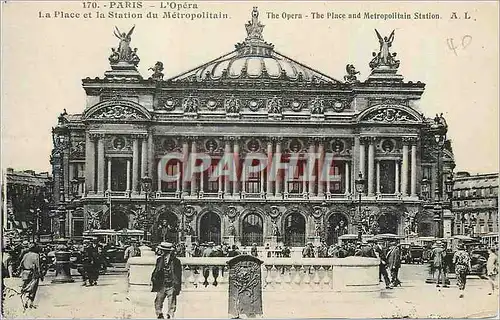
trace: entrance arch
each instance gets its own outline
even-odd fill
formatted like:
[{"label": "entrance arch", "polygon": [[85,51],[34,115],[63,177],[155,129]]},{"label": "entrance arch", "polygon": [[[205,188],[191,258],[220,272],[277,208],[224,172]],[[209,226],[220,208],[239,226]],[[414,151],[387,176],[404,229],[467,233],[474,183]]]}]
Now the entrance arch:
[{"label": "entrance arch", "polygon": [[378,231],[380,234],[389,233],[394,234],[398,234],[398,228],[399,218],[396,212],[387,212],[385,213],[380,215],[378,219]]},{"label": "entrance arch", "polygon": [[341,213],[332,213],[328,219],[326,228],[327,236],[326,241],[328,245],[337,244],[338,242],[338,238],[342,235],[348,233],[348,221],[345,215]]},{"label": "entrance arch", "polygon": [[201,217],[200,222],[200,243],[209,242],[213,242],[216,244],[221,244],[221,220],[218,214],[210,211],[206,213]]},{"label": "entrance arch", "polygon": [[255,243],[260,246],[263,245],[263,221],[262,217],[258,214],[254,213],[248,213],[244,218],[242,222],[242,245],[249,246]]},{"label": "entrance arch", "polygon": [[160,214],[158,218],[157,225],[157,236],[160,241],[165,241],[173,243],[177,243],[179,238],[179,224],[177,216],[173,212],[167,211]]},{"label": "entrance arch", "polygon": [[284,242],[286,246],[296,247],[300,247],[305,245],[306,221],[303,215],[295,211],[286,216],[284,220]]}]

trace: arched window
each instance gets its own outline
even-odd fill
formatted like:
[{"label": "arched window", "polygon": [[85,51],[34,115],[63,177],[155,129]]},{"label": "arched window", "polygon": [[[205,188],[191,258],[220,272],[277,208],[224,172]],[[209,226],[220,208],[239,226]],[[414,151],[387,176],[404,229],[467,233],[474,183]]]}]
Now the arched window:
[{"label": "arched window", "polygon": [[326,228],[327,236],[327,245],[337,244],[339,237],[344,234],[348,234],[348,222],[346,217],[342,214],[338,213],[333,213],[328,219]]},{"label": "arched window", "polygon": [[388,213],[383,214],[379,217],[378,221],[379,227],[379,233],[381,234],[388,233],[397,234],[398,232],[398,226],[399,220],[397,214],[392,212],[388,212]]},{"label": "arched window", "polygon": [[210,242],[214,242],[216,244],[221,244],[221,221],[219,217],[216,213],[212,212],[207,212],[201,217],[200,222],[200,243]]},{"label": "arched window", "polygon": [[263,221],[260,215],[255,214],[251,213],[246,215],[242,222],[242,245],[248,246],[253,244],[251,243],[255,243],[259,246],[263,244]]},{"label": "arched window", "polygon": [[301,214],[297,212],[293,212],[285,218],[284,231],[285,241],[285,245],[294,247],[299,246],[305,246],[305,235],[306,225],[305,218]]},{"label": "arched window", "polygon": [[173,243],[177,243],[179,239],[178,240],[179,229],[179,225],[177,216],[171,212],[165,212],[159,217],[158,222],[157,230],[160,241],[165,241]]}]

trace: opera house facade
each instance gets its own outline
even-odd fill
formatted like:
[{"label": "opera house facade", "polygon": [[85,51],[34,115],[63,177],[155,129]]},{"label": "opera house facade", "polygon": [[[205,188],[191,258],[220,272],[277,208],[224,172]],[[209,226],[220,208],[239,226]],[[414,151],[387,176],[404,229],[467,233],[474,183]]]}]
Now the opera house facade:
[{"label": "opera house facade", "polygon": [[82,82],[86,97],[80,114],[62,113],[53,129],[54,147],[51,158],[54,181],[54,194],[58,209],[54,211],[54,229],[62,236],[78,239],[85,231],[95,229],[145,229],[153,241],[164,239],[179,242],[188,234],[201,243],[210,241],[220,243],[230,238],[244,246],[253,243],[264,245],[272,236],[289,246],[296,247],[317,239],[332,245],[343,234],[375,234],[379,233],[412,234],[436,236],[447,226],[444,216],[428,205],[430,201],[446,199],[445,182],[452,172],[454,164],[450,142],[446,138],[447,125],[443,117],[424,117],[419,101],[426,85],[418,81],[406,81],[398,72],[400,62],[391,50],[398,45],[394,33],[387,37],[372,34],[375,52],[367,61],[372,71],[364,81],[359,80],[354,66],[348,65],[343,80],[337,80],[282,54],[263,38],[263,26],[255,8],[246,26],[247,37],[231,52],[172,78],[164,79],[162,62],[157,62],[150,77],[145,78],[136,70],[140,59],[131,45],[134,30],[115,34],[120,40],[119,47],[111,49],[110,68],[102,77],[86,77]]}]

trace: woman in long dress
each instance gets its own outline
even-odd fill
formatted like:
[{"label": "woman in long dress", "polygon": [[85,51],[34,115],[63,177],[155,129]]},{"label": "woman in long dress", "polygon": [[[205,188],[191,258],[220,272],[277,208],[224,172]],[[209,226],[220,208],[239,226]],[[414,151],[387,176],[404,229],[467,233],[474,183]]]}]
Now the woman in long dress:
[{"label": "woman in long dress", "polygon": [[455,270],[457,282],[460,292],[459,298],[463,298],[464,296],[463,292],[465,288],[466,282],[466,277],[468,273],[469,273],[471,269],[470,258],[469,254],[465,250],[464,244],[459,244],[457,248],[458,249],[455,253],[453,257],[453,262],[455,266]]},{"label": "woman in long dress", "polygon": [[33,244],[30,248],[28,253],[25,254],[22,259],[20,264],[21,274],[20,274],[23,281],[21,292],[21,297],[25,308],[34,308],[34,301],[38,288],[39,282],[41,277],[40,266],[39,248]]},{"label": "woman in long dress", "polygon": [[490,248],[486,268],[487,266],[487,273],[491,286],[491,290],[488,295],[492,295],[495,289],[497,281],[496,282],[498,271],[498,259],[495,248]]}]

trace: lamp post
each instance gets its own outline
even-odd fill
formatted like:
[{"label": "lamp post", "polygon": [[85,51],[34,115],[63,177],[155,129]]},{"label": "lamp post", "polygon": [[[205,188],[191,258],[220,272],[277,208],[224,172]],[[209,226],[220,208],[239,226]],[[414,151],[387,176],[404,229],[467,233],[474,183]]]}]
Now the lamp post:
[{"label": "lamp post", "polygon": [[365,179],[363,178],[363,174],[360,172],[357,179],[355,181],[355,185],[356,191],[358,194],[358,240],[361,241],[362,239],[362,228],[361,209],[361,203],[362,193],[364,192],[365,186]]},{"label": "lamp post", "polygon": [[141,180],[142,185],[142,189],[145,195],[145,209],[144,214],[145,214],[143,226],[144,230],[144,239],[146,242],[147,238],[147,234],[148,230],[147,225],[148,227],[149,211],[149,200],[152,183],[152,179],[149,176],[145,175]]}]

